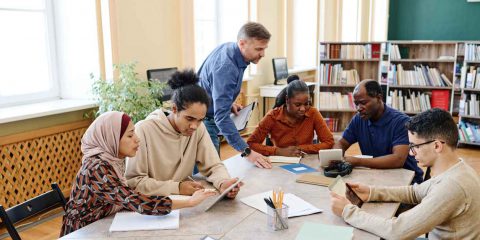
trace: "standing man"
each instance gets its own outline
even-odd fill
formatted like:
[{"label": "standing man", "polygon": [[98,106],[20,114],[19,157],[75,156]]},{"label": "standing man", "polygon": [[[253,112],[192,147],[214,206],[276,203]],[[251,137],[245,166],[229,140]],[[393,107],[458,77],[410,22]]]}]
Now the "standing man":
[{"label": "standing man", "polygon": [[408,146],[409,142],[407,129],[405,127],[405,123],[410,119],[407,115],[389,107],[383,103],[382,89],[378,82],[373,80],[364,80],[357,85],[353,92],[354,103],[358,112],[352,119],[348,126],[343,133],[342,138],[335,144],[333,148],[338,148],[343,150],[343,154],[353,144],[357,142],[363,155],[370,155],[374,158],[359,158],[351,156],[346,156],[345,160],[349,162],[354,166],[360,166],[383,169],[394,168],[404,168],[415,172],[414,182],[419,183],[423,182],[423,172],[418,166],[414,157],[409,155],[409,150]]},{"label": "standing man", "polygon": [[231,146],[259,168],[271,168],[271,164],[266,157],[250,149],[245,141],[242,139],[230,117],[230,113],[236,114],[242,107],[234,102],[240,92],[245,69],[251,63],[257,64],[261,58],[265,56],[265,50],[268,46],[271,35],[267,29],[260,23],[250,22],[243,25],[237,34],[237,43],[231,42],[222,44],[212,51],[203,63],[198,72],[200,80],[200,85],[205,89],[212,100],[212,104],[209,107],[204,122],[212,141],[219,153],[220,146],[218,135],[223,135]]}]

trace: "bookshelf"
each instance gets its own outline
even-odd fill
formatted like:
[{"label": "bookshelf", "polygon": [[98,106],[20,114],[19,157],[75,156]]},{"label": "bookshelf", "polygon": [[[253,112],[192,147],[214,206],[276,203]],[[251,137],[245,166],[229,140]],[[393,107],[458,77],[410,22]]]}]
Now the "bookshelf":
[{"label": "bookshelf", "polygon": [[386,92],[387,96],[386,100],[386,104],[407,114],[413,115],[434,107],[440,107],[454,114],[453,107],[453,102],[455,91],[455,86],[454,82],[456,77],[457,49],[458,43],[451,41],[389,41],[387,47],[389,51],[388,58],[387,88]]},{"label": "bookshelf", "polygon": [[459,135],[461,144],[480,146],[480,42],[469,42],[459,43],[458,50],[457,50],[463,57],[463,63],[459,65],[460,71],[456,72],[460,80],[460,90],[461,97],[459,101]]},{"label": "bookshelf", "polygon": [[316,105],[322,115],[326,120],[330,129],[334,132],[340,132],[344,130],[356,112],[352,94],[355,86],[361,81],[368,79],[380,79],[381,72],[380,67],[385,52],[386,42],[319,42],[319,62],[317,68],[317,72],[319,84],[317,91]]}]

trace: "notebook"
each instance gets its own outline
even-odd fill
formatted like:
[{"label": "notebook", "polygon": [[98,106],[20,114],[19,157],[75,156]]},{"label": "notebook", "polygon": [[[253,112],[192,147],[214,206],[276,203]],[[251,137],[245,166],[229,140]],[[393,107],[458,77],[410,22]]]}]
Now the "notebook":
[{"label": "notebook", "polygon": [[[294,217],[308,215],[322,212],[323,210],[316,207],[295,195],[291,193],[285,193],[283,203],[289,207],[288,217]],[[269,192],[264,192],[240,199],[243,203],[249,206],[257,209],[264,213],[267,213],[267,206],[264,200],[264,198],[272,197],[272,191],[267,191]]]},{"label": "notebook", "polygon": [[172,210],[170,214],[164,215],[143,215],[136,212],[117,212],[114,218],[109,230],[110,232],[123,231],[131,231],[152,230],[179,229],[179,210]]},{"label": "notebook", "polygon": [[332,178],[327,177],[322,174],[317,174],[311,173],[313,174],[303,174],[299,176],[296,180],[296,182],[301,183],[317,185],[322,186],[328,186],[335,180]]},{"label": "notebook", "polygon": [[347,227],[331,225],[324,224],[311,222],[305,222],[301,228],[298,234],[294,240],[315,240],[319,239],[326,240],[348,240],[352,239],[353,235],[353,227]]},{"label": "notebook", "polygon": [[245,129],[249,120],[253,110],[254,110],[256,103],[257,102],[252,102],[239,111],[237,115],[233,114],[234,113],[230,114],[230,117],[234,123],[238,131],[241,131]]},{"label": "notebook", "polygon": [[301,159],[301,157],[294,157],[276,156],[270,156],[268,157],[272,163],[299,163]]},{"label": "notebook", "polygon": [[304,164],[299,163],[295,164],[291,164],[279,166],[282,168],[286,170],[295,174],[299,174],[313,172],[317,172],[317,170],[306,165]]}]

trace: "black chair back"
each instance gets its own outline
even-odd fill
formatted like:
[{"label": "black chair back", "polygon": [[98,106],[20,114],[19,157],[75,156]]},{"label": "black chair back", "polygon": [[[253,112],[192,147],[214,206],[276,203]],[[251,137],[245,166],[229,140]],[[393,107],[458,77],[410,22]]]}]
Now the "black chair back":
[{"label": "black chair back", "polygon": [[[50,210],[59,206],[62,206],[63,210],[65,210],[66,200],[58,185],[54,182],[52,185],[52,190],[49,191],[29,200],[5,210],[3,206],[0,205],[0,217],[2,221],[5,225],[9,234],[13,240],[21,240],[21,239],[14,225],[14,224],[38,214],[46,212]],[[36,225],[34,222],[32,225]]]}]

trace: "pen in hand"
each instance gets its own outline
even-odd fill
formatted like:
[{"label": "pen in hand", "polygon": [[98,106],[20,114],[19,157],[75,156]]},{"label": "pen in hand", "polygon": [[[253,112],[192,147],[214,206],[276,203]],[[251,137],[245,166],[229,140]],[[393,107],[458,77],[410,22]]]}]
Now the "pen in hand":
[{"label": "pen in hand", "polygon": [[195,183],[200,184],[198,185],[202,186],[202,187],[194,187],[197,189],[203,189],[203,186],[202,185],[202,184],[194,179],[190,176],[187,177],[187,178]]}]

